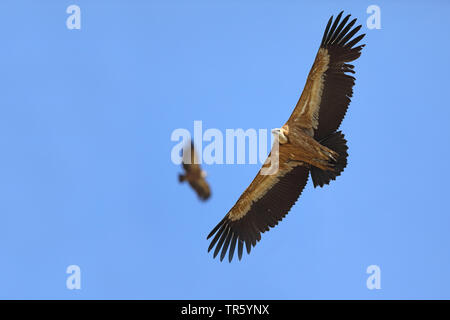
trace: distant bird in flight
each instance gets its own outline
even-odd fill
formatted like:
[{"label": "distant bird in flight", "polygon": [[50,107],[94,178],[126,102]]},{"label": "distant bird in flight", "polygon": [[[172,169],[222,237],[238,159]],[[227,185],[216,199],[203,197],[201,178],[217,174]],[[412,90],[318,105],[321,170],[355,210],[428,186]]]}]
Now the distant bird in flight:
[{"label": "distant bird in flight", "polygon": [[185,146],[183,150],[182,165],[185,171],[185,174],[179,174],[179,182],[181,183],[187,181],[197,194],[202,201],[206,201],[211,195],[210,187],[206,181],[206,172],[202,170],[198,162],[198,158],[194,146],[195,145],[191,142]]},{"label": "distant bird in flight", "polygon": [[[364,45],[355,46],[366,34],[354,36],[361,29],[361,25],[352,29],[358,19],[354,19],[348,23],[350,14],[341,21],[342,11],[333,22],[333,15],[328,21],[321,44],[299,100],[289,119],[281,128],[272,130],[276,137],[275,141],[278,145],[279,167],[276,173],[269,175],[261,174],[261,170],[231,209],[207,237],[209,239],[214,236],[207,251],[211,251],[215,245],[214,258],[221,250],[220,259],[222,261],[228,250],[230,263],[237,245],[239,259],[242,258],[244,243],[248,254],[260,239],[262,233],[274,227],[281,221],[298,199],[307,182],[310,172],[314,187],[327,184],[341,174],[347,163],[347,145],[343,134],[338,129],[345,115],[352,96],[355,79],[350,73],[354,74],[354,66],[348,63],[358,58]],[[270,165],[265,163],[263,169]]]}]

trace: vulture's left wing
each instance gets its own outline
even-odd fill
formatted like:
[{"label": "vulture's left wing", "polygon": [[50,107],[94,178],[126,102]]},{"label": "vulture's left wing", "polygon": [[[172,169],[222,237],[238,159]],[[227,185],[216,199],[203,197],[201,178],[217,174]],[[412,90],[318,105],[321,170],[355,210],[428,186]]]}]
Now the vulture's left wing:
[{"label": "vulture's left wing", "polygon": [[183,152],[182,165],[186,172],[187,180],[189,184],[194,190],[197,194],[201,200],[206,201],[211,195],[211,190],[209,185],[205,178],[204,173],[201,168],[199,162],[198,156],[194,146],[193,142],[192,142],[184,147]]},{"label": "vulture's left wing", "polygon": [[[307,182],[309,174],[309,168],[300,164],[299,162],[289,162],[286,166],[280,167],[276,174],[266,175],[262,175],[260,171],[250,185],[244,192],[230,211],[211,232],[208,236],[208,239],[214,236],[207,251],[210,251],[215,245],[214,258],[221,250],[220,260],[224,259],[228,249],[229,253],[229,261],[231,262],[237,244],[239,260],[242,256],[244,243],[249,254],[252,248],[261,238],[261,233],[265,232],[274,227],[281,221],[295,203],[300,195]],[[280,146],[280,156],[282,154]]]},{"label": "vulture's left wing", "polygon": [[190,186],[193,188],[201,200],[205,201],[206,200],[211,196],[211,192],[210,187],[208,183],[205,178],[200,176],[200,177],[192,181],[189,181]]},{"label": "vulture's left wing", "polygon": [[354,19],[348,23],[351,15],[347,15],[340,23],[343,12],[341,12],[334,21],[332,16],[326,27],[320,47],[300,98],[287,123],[291,126],[295,125],[308,129],[314,129],[315,140],[321,140],[338,129],[345,115],[352,96],[355,78],[348,73],[354,73],[354,66],[348,63],[358,58],[364,45],[355,46],[366,34],[362,34],[353,38],[362,26],[353,27],[357,19]]},{"label": "vulture's left wing", "polygon": [[199,164],[198,158],[193,142],[188,143],[183,149],[182,158],[182,164],[184,169],[188,172],[200,172],[201,168]]}]

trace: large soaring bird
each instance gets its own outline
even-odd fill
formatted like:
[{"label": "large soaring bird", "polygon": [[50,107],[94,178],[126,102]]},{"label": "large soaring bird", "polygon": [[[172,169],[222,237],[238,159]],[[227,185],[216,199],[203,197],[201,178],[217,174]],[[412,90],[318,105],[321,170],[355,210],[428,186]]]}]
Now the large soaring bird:
[{"label": "large soaring bird", "polygon": [[182,165],[185,171],[185,174],[179,174],[179,183],[187,181],[197,194],[202,201],[206,201],[210,197],[211,193],[210,188],[206,180],[206,172],[202,170],[199,164],[197,155],[193,143],[191,142],[185,146],[183,150],[182,161]]},{"label": "large soaring bird", "polygon": [[[364,35],[355,36],[362,26],[353,27],[357,19],[350,20],[350,14],[341,21],[343,11],[333,20],[333,15],[328,21],[321,44],[299,100],[290,118],[281,128],[271,131],[276,135],[277,151],[273,146],[269,159],[275,151],[279,161],[278,170],[273,174],[263,174],[261,169],[258,174],[236,203],[209,235],[208,239],[214,236],[207,251],[212,250],[215,245],[214,258],[221,252],[219,259],[223,260],[228,250],[230,263],[237,245],[239,259],[242,258],[244,243],[248,254],[260,239],[262,233],[274,227],[281,221],[298,199],[311,173],[314,187],[327,184],[341,174],[347,163],[347,149],[345,137],[338,129],[345,115],[353,93],[354,77],[354,66],[348,63],[358,58],[364,45],[357,45]],[[266,162],[263,169],[270,165]]]}]

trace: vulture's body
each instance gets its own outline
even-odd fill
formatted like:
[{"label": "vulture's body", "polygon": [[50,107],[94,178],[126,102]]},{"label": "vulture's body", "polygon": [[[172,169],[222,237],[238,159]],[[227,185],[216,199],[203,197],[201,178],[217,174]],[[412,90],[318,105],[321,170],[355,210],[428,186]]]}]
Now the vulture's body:
[{"label": "vulture's body", "polygon": [[179,182],[187,181],[191,187],[197,194],[200,200],[206,201],[211,195],[210,187],[206,180],[206,172],[201,169],[195,149],[193,143],[191,143],[186,145],[183,150],[182,164],[185,174],[179,174]]},{"label": "vulture's body", "polygon": [[[342,11],[334,21],[332,16],[326,27],[320,47],[300,98],[293,112],[285,125],[275,131],[279,150],[273,148],[269,159],[273,152],[277,152],[279,167],[274,174],[263,174],[261,170],[230,211],[210,233],[208,239],[214,236],[209,247],[210,251],[215,245],[214,258],[221,251],[220,259],[223,260],[228,250],[230,262],[237,246],[239,259],[242,258],[244,243],[248,254],[261,238],[261,234],[278,224],[296,202],[307,182],[310,172],[315,187],[327,184],[341,174],[347,163],[347,149],[345,137],[338,129],[344,117],[352,95],[355,78],[348,73],[354,73],[353,66],[347,63],[358,58],[364,45],[354,46],[362,39],[364,34],[353,38],[362,26],[352,28],[357,20],[355,19],[348,23],[350,14],[341,21]],[[265,163],[263,169],[271,164]]]}]

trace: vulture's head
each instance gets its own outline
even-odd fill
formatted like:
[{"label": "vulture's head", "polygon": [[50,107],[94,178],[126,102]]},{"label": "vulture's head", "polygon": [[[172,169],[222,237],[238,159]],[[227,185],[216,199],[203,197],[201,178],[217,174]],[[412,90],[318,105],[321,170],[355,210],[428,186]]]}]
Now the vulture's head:
[{"label": "vulture's head", "polygon": [[288,142],[288,139],[284,132],[283,128],[276,128],[271,130],[272,134],[274,134],[277,139],[278,137],[280,145],[281,144],[284,144]]}]

